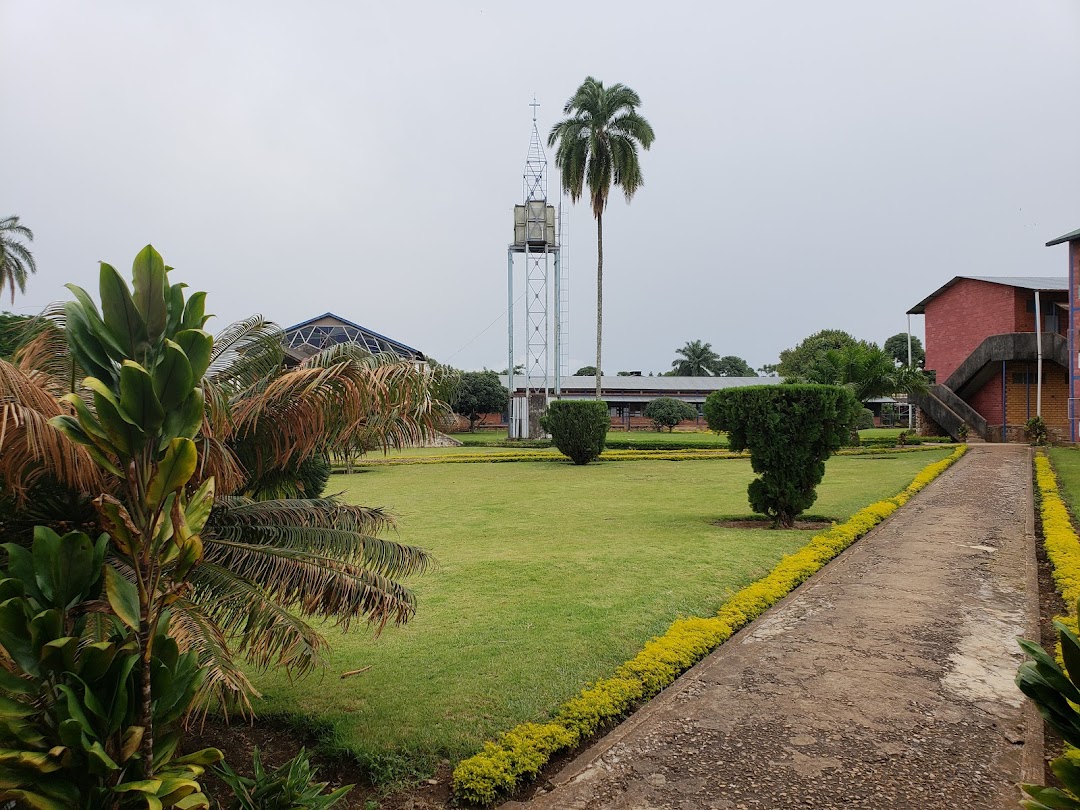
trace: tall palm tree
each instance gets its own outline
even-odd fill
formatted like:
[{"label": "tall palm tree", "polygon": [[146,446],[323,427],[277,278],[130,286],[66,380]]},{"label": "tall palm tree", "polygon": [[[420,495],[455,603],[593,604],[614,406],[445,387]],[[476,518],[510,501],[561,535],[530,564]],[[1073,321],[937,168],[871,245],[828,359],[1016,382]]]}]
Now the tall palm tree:
[{"label": "tall palm tree", "polygon": [[928,390],[927,376],[916,368],[896,365],[892,356],[875,345],[856,343],[840,349],[829,349],[820,356],[801,381],[820,384],[843,385],[849,388],[860,403],[876,398],[901,393],[918,393]]},{"label": "tall palm tree", "polygon": [[568,116],[551,129],[548,139],[548,147],[557,146],[556,165],[561,171],[562,184],[574,203],[580,200],[587,186],[592,211],[597,223],[598,249],[597,284],[596,399],[601,399],[602,338],[603,242],[602,217],[612,185],[620,186],[628,203],[644,182],[639,160],[639,148],[649,150],[654,140],[654,132],[649,122],[636,112],[642,101],[636,92],[620,83],[606,87],[590,75],[564,106],[563,113]]},{"label": "tall palm tree", "polygon": [[710,343],[704,343],[699,340],[689,341],[684,347],[676,350],[676,354],[682,356],[672,362],[672,375],[677,376],[714,376],[720,373],[720,358],[712,348]]},{"label": "tall palm tree", "polygon": [[33,241],[33,232],[26,226],[19,224],[19,217],[12,215],[0,219],[0,292],[5,286],[10,288],[12,303],[14,300],[16,285],[20,292],[24,292],[28,275],[36,272],[36,265],[32,254],[19,240]]}]

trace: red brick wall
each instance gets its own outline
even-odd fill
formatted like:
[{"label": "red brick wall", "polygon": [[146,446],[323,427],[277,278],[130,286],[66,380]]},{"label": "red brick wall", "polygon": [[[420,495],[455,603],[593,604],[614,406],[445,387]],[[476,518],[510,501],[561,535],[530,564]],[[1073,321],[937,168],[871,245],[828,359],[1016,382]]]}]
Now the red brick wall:
[{"label": "red brick wall", "polygon": [[984,417],[989,425],[999,425],[1003,424],[1002,378],[1000,369],[978,392],[968,398],[968,403],[979,413]]},{"label": "red brick wall", "polygon": [[[961,279],[949,289],[926,305],[925,330],[926,368],[937,372],[937,381],[944,383],[952,373],[987,336],[1016,331],[1018,302],[1015,289],[1004,285],[967,279]],[[990,416],[973,402],[973,406],[991,421]],[[1001,411],[999,386],[998,390],[999,402],[997,408]]]}]

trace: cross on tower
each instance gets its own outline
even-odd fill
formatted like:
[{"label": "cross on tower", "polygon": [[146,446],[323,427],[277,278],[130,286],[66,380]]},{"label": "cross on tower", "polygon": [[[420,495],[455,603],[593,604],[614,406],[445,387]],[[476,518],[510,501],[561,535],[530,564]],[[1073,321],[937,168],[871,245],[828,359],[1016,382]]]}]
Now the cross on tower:
[{"label": "cross on tower", "polygon": [[534,100],[530,105],[533,109],[533,120],[535,124],[537,117],[537,110],[540,105],[539,105],[534,94]]}]

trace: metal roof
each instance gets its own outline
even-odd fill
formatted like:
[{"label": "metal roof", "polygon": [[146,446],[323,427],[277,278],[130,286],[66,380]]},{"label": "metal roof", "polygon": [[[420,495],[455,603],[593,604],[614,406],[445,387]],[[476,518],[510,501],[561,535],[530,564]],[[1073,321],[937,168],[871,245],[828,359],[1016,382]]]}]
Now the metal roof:
[{"label": "metal roof", "polygon": [[[327,312],[284,329],[287,348],[302,350],[304,346],[310,346],[316,350],[348,341],[360,344],[375,354],[390,351],[404,358],[424,359],[423,353],[407,345],[348,320],[331,312]],[[341,334],[336,333],[333,326],[311,326],[322,319],[332,319],[338,322]],[[297,334],[309,327],[319,334]]]},{"label": "metal roof", "polygon": [[1076,230],[1045,243],[1047,247],[1080,239],[1080,230]]},{"label": "metal roof", "polygon": [[1031,277],[1009,276],[1005,277],[983,276],[956,276],[908,310],[906,314],[925,314],[926,305],[931,301],[960,281],[965,279],[1042,292],[1066,292],[1068,288],[1068,278],[1064,276],[1060,277]]},{"label": "metal roof", "polygon": [[[656,396],[673,393],[680,393],[690,396],[701,393],[706,394],[716,390],[741,386],[778,384],[782,380],[778,377],[738,377],[612,376],[604,375],[601,379],[601,389],[606,392],[617,392],[624,397],[635,392],[647,396]],[[568,376],[561,379],[562,393],[571,397],[579,395],[595,396],[595,376]],[[541,388],[544,384],[543,378],[530,378],[530,388]],[[524,386],[524,376],[514,375],[515,389],[521,390]],[[508,387],[508,375],[499,375],[503,387]],[[554,378],[550,377],[547,381],[548,388],[554,387]]]}]

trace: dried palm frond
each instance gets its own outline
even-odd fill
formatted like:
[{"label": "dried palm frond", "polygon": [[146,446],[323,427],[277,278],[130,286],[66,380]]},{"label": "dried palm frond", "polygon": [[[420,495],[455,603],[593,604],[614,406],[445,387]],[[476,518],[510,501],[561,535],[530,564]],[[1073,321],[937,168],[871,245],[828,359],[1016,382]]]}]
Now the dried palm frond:
[{"label": "dried palm frond", "polygon": [[84,447],[71,442],[66,436],[49,424],[49,419],[68,412],[49,389],[50,377],[40,372],[27,372],[5,360],[0,360],[0,480],[17,503],[23,503],[31,487],[49,477],[79,492],[101,492],[106,487],[102,471]]}]

